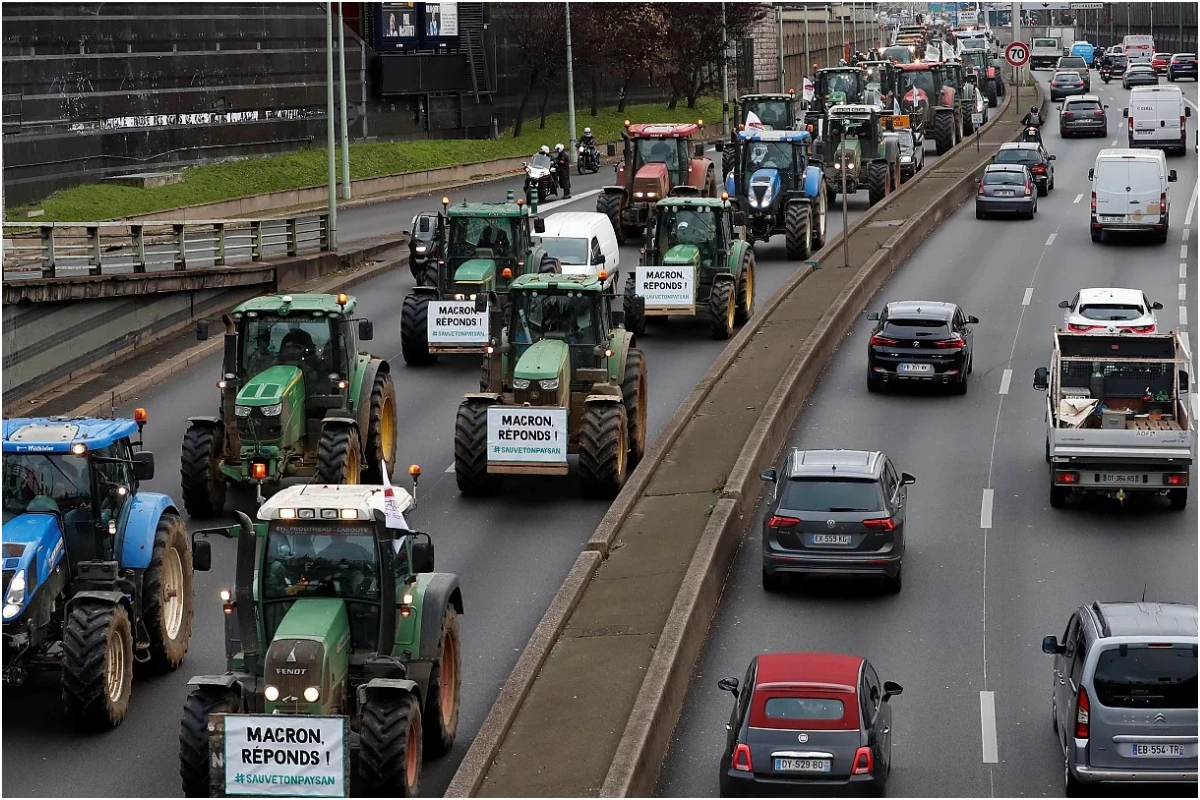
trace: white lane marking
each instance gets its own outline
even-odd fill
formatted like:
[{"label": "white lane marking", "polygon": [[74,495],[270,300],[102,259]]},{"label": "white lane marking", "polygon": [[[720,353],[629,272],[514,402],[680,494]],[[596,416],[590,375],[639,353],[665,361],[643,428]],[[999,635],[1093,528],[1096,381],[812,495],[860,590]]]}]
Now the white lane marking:
[{"label": "white lane marking", "polygon": [[[999,391],[999,394],[1004,395],[1008,394],[1012,376],[1012,369],[1005,369],[1002,375],[1002,379]],[[985,490],[990,492],[992,490]]]},{"label": "white lane marking", "polygon": [[1116,146],[1118,140],[1116,139],[1114,139],[1111,144],[1111,146]]},{"label": "white lane marking", "polygon": [[1179,278],[1182,282],[1182,280],[1186,280],[1187,274],[1187,266],[1186,262],[1182,262],[1184,263],[1180,263],[1179,274]]},{"label": "white lane marking", "polygon": [[1074,204],[1078,204],[1081,200],[1083,196],[1083,194],[1081,193],[1077,195],[1073,201]]},{"label": "white lane marking", "polygon": [[1182,233],[1182,239],[1185,243],[1190,239],[1190,228],[1185,227]]},{"label": "white lane marking", "polygon": [[1034,291],[1034,287],[1028,287],[1025,291],[1024,296],[1022,301],[1022,305],[1027,306],[1030,304]]},{"label": "white lane marking", "polygon": [[1188,245],[1184,244],[1180,246],[1180,259],[1187,259]]},{"label": "white lane marking", "polygon": [[1200,189],[1200,182],[1193,189],[1189,202],[1185,216],[1185,227],[1190,227],[1197,202],[1197,190]]},{"label": "white lane marking", "polygon": [[982,762],[992,764],[998,763],[998,752],[996,718],[994,691],[980,691],[980,706],[982,733]]},{"label": "white lane marking", "polygon": [[1051,246],[1054,242],[1058,233],[1052,233],[1048,238],[1044,246]]},{"label": "white lane marking", "polygon": [[1179,326],[1187,326],[1187,307],[1184,305],[1179,305]]},{"label": "white lane marking", "polygon": [[1186,283],[1179,283],[1178,300],[1183,302],[1186,298]]},{"label": "white lane marking", "polygon": [[980,525],[981,529],[990,529],[992,526],[992,516],[994,489],[988,488],[983,490],[981,510]]},{"label": "white lane marking", "polygon": [[[1184,347],[1184,349],[1190,352],[1190,344],[1188,334],[1186,331],[1180,331],[1179,334],[1180,340]],[[1192,400],[1196,400],[1198,396],[1194,396]]]},{"label": "white lane marking", "polygon": [[603,193],[603,189],[597,189],[572,195],[571,199],[562,199],[554,201],[550,203],[543,204],[538,207],[539,211],[544,211],[553,209],[563,205],[568,205],[580,200]]},{"label": "white lane marking", "polygon": [[454,472],[455,466],[452,462],[449,467],[447,467],[444,471],[444,473],[448,474]]}]

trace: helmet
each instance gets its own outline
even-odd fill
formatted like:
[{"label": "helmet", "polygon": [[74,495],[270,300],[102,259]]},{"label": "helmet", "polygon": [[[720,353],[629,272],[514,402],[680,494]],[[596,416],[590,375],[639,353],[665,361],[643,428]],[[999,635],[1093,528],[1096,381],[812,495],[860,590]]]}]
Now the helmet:
[{"label": "helmet", "polygon": [[585,127],[584,132],[584,136],[590,136],[592,135],[592,131],[590,127]]},{"label": "helmet", "polygon": [[551,152],[548,146],[542,145],[539,151],[541,154],[545,154],[547,155]]},{"label": "helmet", "polygon": [[1037,114],[1039,109],[1035,106],[1030,108],[1030,113],[1033,114]]},{"label": "helmet", "polygon": [[563,144],[561,143],[557,143],[554,148],[556,153],[560,153],[565,149]]}]

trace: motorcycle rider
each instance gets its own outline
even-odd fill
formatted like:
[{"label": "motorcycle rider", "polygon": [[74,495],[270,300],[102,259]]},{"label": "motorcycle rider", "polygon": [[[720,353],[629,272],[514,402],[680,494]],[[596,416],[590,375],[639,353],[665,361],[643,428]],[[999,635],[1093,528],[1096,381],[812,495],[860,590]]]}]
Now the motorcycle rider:
[{"label": "motorcycle rider", "polygon": [[579,144],[591,158],[593,153],[598,162],[598,143],[592,132],[591,127],[585,127],[582,138],[579,140]]},{"label": "motorcycle rider", "polygon": [[1041,128],[1042,122],[1037,107],[1030,107],[1030,111],[1023,117],[1021,122],[1022,126],[1031,126]]},{"label": "motorcycle rider", "polygon": [[571,198],[570,178],[570,160],[569,155],[563,144],[559,143],[555,145],[553,158],[557,171],[559,182],[563,192],[563,199],[567,199]]}]

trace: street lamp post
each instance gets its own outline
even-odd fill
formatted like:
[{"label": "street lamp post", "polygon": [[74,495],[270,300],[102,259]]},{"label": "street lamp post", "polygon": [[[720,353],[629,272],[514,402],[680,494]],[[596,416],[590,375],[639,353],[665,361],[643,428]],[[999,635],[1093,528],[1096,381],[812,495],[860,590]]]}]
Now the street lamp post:
[{"label": "street lamp post", "polygon": [[327,148],[328,216],[328,245],[330,250],[337,249],[337,207],[335,153],[335,133],[334,129],[336,118],[334,95],[333,39],[332,4],[326,3],[326,48],[327,62],[326,66],[327,110]]},{"label": "street lamp post", "polygon": [[722,18],[722,36],[723,46],[721,66],[722,94],[722,136],[728,136],[730,131],[729,104],[729,86],[728,73],[729,47],[725,3],[721,2]]},{"label": "street lamp post", "polygon": [[340,1],[337,25],[338,39],[338,56],[341,144],[342,197],[345,201],[351,199],[351,189],[350,166],[348,143],[348,122],[345,61],[344,38],[344,23],[341,13],[344,6]]},{"label": "street lamp post", "polygon": [[573,164],[577,163],[576,140],[575,103],[573,79],[573,60],[570,15],[570,3],[566,1],[565,5],[567,76],[568,127],[569,149],[569,163]]}]

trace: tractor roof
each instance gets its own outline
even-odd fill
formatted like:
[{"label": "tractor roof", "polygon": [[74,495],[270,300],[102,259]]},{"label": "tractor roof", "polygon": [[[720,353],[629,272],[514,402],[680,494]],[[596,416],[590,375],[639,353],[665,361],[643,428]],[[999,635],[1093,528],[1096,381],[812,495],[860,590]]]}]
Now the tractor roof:
[{"label": "tractor roof", "polygon": [[232,311],[235,315],[249,312],[285,316],[289,313],[310,313],[314,312],[351,314],[355,311],[356,297],[347,294],[345,306],[339,305],[338,300],[339,295],[331,294],[316,294],[299,293],[295,294],[269,294],[254,298],[239,305]]},{"label": "tractor roof", "polygon": [[925,61],[921,62],[898,64],[897,68],[904,72],[927,71],[931,70],[939,62],[932,62]]},{"label": "tractor roof", "polygon": [[829,110],[829,115],[845,115],[843,116],[878,114],[881,109],[876,106],[853,104],[833,105]]},{"label": "tractor roof", "polygon": [[856,66],[839,66],[835,67],[830,67],[817,70],[815,74],[819,75],[825,73],[852,72],[861,72],[860,68]]},{"label": "tractor roof", "polygon": [[796,93],[758,93],[743,95],[740,102],[744,103],[748,101],[766,100],[787,101],[793,101],[797,99]]},{"label": "tractor roof", "polygon": [[[342,513],[353,513],[353,517],[347,516],[344,521],[373,521],[375,510],[384,511],[386,486],[378,485],[345,485],[309,484],[286,486],[264,502],[257,512],[258,519],[265,521],[281,520],[301,522],[310,521],[337,521],[342,519]],[[412,496],[404,488],[392,487],[393,496],[401,512],[409,510],[413,506]]]},{"label": "tractor roof", "polygon": [[812,137],[808,131],[777,130],[768,131],[756,129],[739,131],[738,136],[741,141],[784,142],[796,142],[801,143],[806,142]]},{"label": "tractor roof", "polygon": [[594,292],[602,292],[605,288],[604,284],[596,275],[582,274],[541,273],[522,275],[515,279],[510,285],[510,291],[534,290],[543,289],[564,291],[571,290]]},{"label": "tractor roof", "polygon": [[728,201],[719,198],[684,196],[673,196],[661,200],[656,203],[656,208],[695,208],[699,207],[708,208],[728,208]]},{"label": "tractor roof", "polygon": [[494,202],[490,203],[465,203],[449,206],[447,216],[451,218],[507,218],[528,216],[528,210],[524,203],[510,202]]},{"label": "tractor roof", "polygon": [[700,131],[701,125],[697,123],[653,123],[649,124],[632,124],[627,127],[629,135],[638,138],[684,138],[694,136]]},{"label": "tractor roof", "polygon": [[132,419],[104,419],[77,417],[49,417],[45,418],[12,418],[3,420],[3,453],[37,452],[50,453],[69,453],[73,444],[82,443],[91,449],[102,448],[112,445],[117,440],[135,435],[137,431],[137,423]]}]

